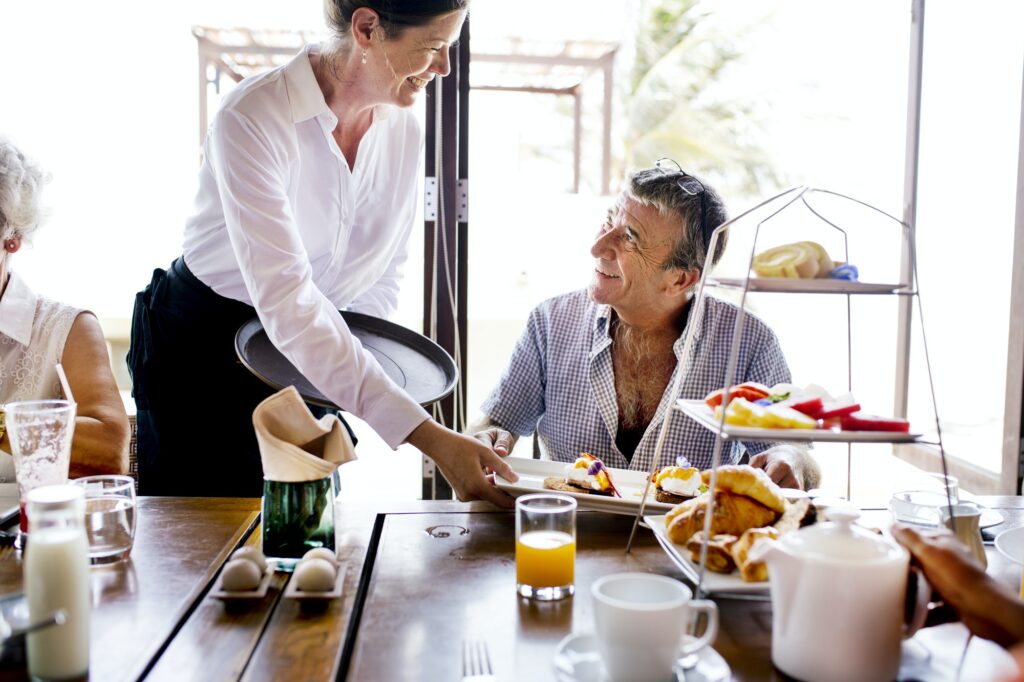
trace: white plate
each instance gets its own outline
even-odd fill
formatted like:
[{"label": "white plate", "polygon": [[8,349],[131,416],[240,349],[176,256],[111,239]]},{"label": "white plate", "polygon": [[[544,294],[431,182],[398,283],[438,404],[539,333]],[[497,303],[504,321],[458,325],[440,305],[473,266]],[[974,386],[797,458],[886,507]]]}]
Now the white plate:
[{"label": "white plate", "polygon": [[[705,569],[702,590],[709,594],[717,594],[728,593],[750,595],[766,595],[769,590],[769,581],[745,582],[737,569],[729,574],[718,573]],[[665,515],[659,516],[645,516],[644,520],[655,534],[658,541],[669,556],[691,582],[696,585],[698,578],[699,567],[690,560],[690,552],[686,548],[671,541],[667,534],[665,523]]]},{"label": "white plate", "polygon": [[[609,682],[599,653],[597,636],[591,632],[566,636],[558,645],[553,663],[555,676],[558,682]],[[731,671],[726,661],[712,647],[705,647],[692,657],[685,659],[690,668],[684,669],[678,662],[675,670],[677,682],[726,682],[731,679]]]},{"label": "white plate", "polygon": [[[774,429],[743,427],[725,424],[722,430],[722,438],[756,441],[796,441],[874,443],[902,443],[913,442],[920,438],[921,433],[908,433],[865,431],[835,431],[823,429]],[[719,432],[719,424],[712,411],[703,400],[689,400],[681,399],[676,402],[679,409],[702,425],[714,432]]]},{"label": "white plate", "polygon": [[[544,487],[544,479],[553,476],[563,476],[567,463],[516,457],[508,457],[506,461],[519,476],[519,481],[514,483],[508,481],[499,475],[495,476],[496,486],[515,497],[522,495],[543,492],[555,492],[573,497],[577,500],[578,508],[621,514],[635,515],[639,507],[647,476],[647,472],[625,470],[608,467],[611,478],[622,497],[616,497],[550,490]],[[652,486],[645,509],[655,512],[667,512],[676,505],[655,501]]]},{"label": "white plate", "polygon": [[1011,561],[1018,564],[1024,564],[1024,527],[1016,527],[1004,531],[998,534],[995,538],[994,544],[998,551]]},{"label": "white plate", "polygon": [[[801,279],[769,278],[752,276],[749,280],[748,291],[796,293],[855,294],[889,294],[908,290],[907,285],[864,282],[856,282],[834,279]],[[707,285],[743,289],[746,283],[745,278],[708,278]]]}]

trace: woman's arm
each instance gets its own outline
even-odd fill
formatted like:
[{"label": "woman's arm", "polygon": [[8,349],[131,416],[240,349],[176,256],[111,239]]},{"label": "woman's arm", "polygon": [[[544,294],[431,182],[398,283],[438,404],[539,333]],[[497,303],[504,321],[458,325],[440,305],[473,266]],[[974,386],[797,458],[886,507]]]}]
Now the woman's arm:
[{"label": "woman's arm", "polygon": [[104,336],[96,318],[91,313],[82,313],[77,317],[68,335],[61,361],[77,406],[74,436],[72,446],[70,473],[71,478],[95,474],[126,473],[128,469],[129,422],[116,383],[112,374]]}]

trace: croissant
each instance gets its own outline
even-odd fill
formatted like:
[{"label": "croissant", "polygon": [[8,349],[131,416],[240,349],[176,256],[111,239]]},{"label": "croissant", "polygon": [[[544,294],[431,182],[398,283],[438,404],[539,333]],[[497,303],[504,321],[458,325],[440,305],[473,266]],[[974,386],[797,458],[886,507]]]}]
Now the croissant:
[{"label": "croissant", "polygon": [[778,540],[779,536],[779,531],[771,527],[764,528],[752,528],[745,531],[737,542],[732,545],[732,555],[744,581],[749,582],[758,582],[768,580],[768,567],[762,562],[754,562],[748,560],[749,551],[757,544],[761,542]]},{"label": "croissant", "polygon": [[[738,538],[734,535],[721,534],[713,536],[708,545],[705,565],[707,569],[715,572],[727,574],[737,567],[731,553],[731,548]],[[690,553],[691,559],[694,564],[698,564],[700,560],[700,554],[703,541],[703,531],[698,531],[689,540],[686,546]]]},{"label": "croissant", "polygon": [[[719,490],[715,492],[714,510],[712,515],[710,531],[712,535],[727,534],[739,536],[749,528],[759,528],[774,523],[779,516],[777,512],[748,497]],[[672,511],[666,520],[668,537],[676,544],[686,544],[695,533],[704,529],[708,497],[704,495],[682,504]]]}]

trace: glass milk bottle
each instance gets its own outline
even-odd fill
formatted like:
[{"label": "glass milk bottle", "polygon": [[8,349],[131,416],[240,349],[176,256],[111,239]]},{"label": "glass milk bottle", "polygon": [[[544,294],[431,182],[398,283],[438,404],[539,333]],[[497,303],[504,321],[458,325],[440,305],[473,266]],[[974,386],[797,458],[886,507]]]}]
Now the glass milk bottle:
[{"label": "glass milk bottle", "polygon": [[28,671],[34,680],[65,680],[85,677],[89,666],[89,620],[90,616],[88,547],[84,523],[84,494],[80,487],[69,485],[53,485],[34,489],[28,493],[28,513],[31,539],[25,552],[24,581],[31,623],[49,618],[58,608],[67,611],[64,625],[49,627],[27,635]]}]

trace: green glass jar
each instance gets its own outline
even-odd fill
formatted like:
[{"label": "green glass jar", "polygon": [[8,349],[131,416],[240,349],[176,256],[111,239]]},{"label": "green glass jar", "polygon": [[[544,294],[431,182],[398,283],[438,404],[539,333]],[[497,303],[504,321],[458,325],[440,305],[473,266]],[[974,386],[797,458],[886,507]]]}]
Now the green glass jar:
[{"label": "green glass jar", "polygon": [[262,503],[262,536],[263,552],[268,559],[277,560],[277,570],[291,571],[300,558],[310,549],[321,547],[335,550],[334,502],[338,487],[338,477],[336,473],[319,480],[303,482],[279,482],[265,479]]}]

